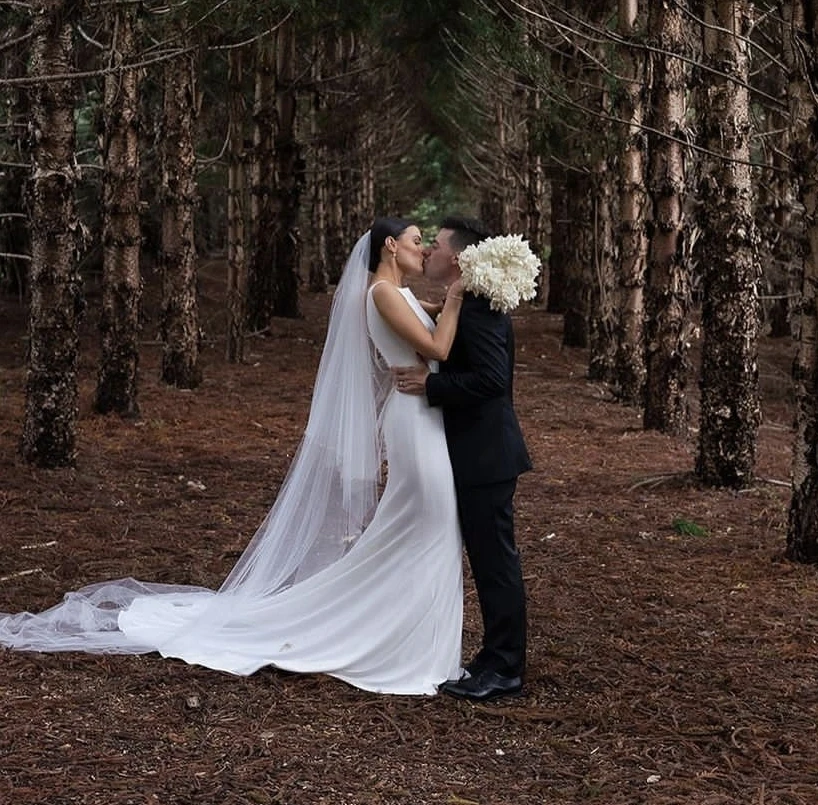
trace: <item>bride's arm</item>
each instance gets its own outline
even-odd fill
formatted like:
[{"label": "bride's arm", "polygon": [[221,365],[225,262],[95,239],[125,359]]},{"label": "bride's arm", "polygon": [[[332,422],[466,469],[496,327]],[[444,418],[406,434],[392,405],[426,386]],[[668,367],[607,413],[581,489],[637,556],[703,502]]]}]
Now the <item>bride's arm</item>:
[{"label": "bride's arm", "polygon": [[430,332],[421,321],[397,287],[387,282],[378,283],[372,290],[373,301],[380,314],[395,332],[409,343],[422,355],[428,359],[445,360],[448,356],[456,332],[457,322],[462,302],[462,284],[458,280],[449,289],[434,331]]}]

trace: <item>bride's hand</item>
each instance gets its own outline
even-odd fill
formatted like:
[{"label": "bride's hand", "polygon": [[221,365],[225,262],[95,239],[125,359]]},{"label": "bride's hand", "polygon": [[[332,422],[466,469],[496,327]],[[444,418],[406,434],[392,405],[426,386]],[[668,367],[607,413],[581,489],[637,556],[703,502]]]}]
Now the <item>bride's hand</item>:
[{"label": "bride's hand", "polygon": [[461,300],[463,299],[464,289],[462,279],[459,278],[449,286],[446,297],[447,299],[451,298]]}]

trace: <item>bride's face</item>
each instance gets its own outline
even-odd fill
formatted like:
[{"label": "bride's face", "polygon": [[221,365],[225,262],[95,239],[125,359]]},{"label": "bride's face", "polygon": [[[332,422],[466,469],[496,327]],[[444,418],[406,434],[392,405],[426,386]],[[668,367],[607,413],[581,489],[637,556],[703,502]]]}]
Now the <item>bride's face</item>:
[{"label": "bride's face", "polygon": [[423,274],[423,245],[420,229],[413,225],[406,228],[396,240],[397,248],[395,255],[398,266],[405,275],[414,276],[419,276]]}]

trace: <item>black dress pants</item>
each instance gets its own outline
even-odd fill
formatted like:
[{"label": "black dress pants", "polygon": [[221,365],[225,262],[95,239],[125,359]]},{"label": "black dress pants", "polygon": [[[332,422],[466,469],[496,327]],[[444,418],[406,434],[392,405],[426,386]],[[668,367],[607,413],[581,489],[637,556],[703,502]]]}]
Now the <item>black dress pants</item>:
[{"label": "black dress pants", "polygon": [[458,507],[462,534],[477,592],[484,627],[483,644],[475,660],[479,666],[510,676],[523,675],[525,667],[526,643],[526,610],[525,593],[519,554],[514,540],[513,499],[518,479],[514,478],[508,481],[480,486],[457,486]]}]

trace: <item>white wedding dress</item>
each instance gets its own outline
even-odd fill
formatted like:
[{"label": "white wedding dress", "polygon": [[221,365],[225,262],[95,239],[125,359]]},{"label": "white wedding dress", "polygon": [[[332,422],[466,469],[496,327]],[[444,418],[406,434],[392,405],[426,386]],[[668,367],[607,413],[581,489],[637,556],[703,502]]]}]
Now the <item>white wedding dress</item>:
[{"label": "white wedding dress", "polygon": [[[329,674],[364,690],[394,694],[434,694],[442,681],[460,676],[461,661],[462,591],[461,547],[454,487],[440,409],[430,408],[425,397],[391,392],[384,405],[381,418],[389,473],[383,494],[367,527],[342,556],[315,574],[268,593],[237,588],[214,591],[196,588],[163,589],[163,585],[143,585],[149,595],[138,595],[139,582],[126,580],[138,593],[107,623],[99,624],[106,607],[71,613],[70,600],[40,615],[22,614],[0,617],[0,644],[16,648],[42,650],[37,630],[61,629],[61,619],[83,620],[83,633],[66,647],[90,651],[159,652],[164,656],[239,675],[248,675],[269,664],[288,671]],[[408,365],[416,362],[415,348],[397,336],[379,315],[368,291],[365,315],[371,341],[388,365]],[[401,292],[428,328],[435,326],[409,289]],[[82,604],[94,596],[94,587],[79,592]]]}]

